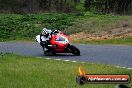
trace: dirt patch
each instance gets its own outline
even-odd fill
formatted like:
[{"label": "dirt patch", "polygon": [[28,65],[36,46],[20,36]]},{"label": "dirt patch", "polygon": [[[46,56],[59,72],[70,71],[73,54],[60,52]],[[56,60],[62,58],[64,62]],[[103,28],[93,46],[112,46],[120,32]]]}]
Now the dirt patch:
[{"label": "dirt patch", "polygon": [[119,28],[113,29],[109,31],[104,31],[93,33],[89,33],[81,32],[74,34],[70,35],[70,39],[73,40],[81,40],[85,39],[90,40],[102,40],[109,39],[122,38],[132,36],[132,28],[127,28],[121,27],[123,28]]}]

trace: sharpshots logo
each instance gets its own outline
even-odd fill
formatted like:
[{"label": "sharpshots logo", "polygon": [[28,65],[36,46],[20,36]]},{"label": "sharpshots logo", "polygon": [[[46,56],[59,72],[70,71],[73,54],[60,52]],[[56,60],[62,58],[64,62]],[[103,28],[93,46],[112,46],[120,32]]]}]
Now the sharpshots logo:
[{"label": "sharpshots logo", "polygon": [[76,80],[78,84],[93,83],[115,83],[113,84],[120,83],[129,83],[130,81],[130,76],[128,75],[116,75],[104,74],[106,75],[102,74],[86,74],[85,70],[80,66],[79,69],[79,74],[76,79]]}]

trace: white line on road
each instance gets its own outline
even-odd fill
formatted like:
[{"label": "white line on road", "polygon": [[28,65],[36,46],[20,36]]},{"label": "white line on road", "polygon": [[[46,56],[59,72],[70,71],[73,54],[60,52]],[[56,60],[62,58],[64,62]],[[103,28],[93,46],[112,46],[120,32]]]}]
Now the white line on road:
[{"label": "white line on road", "polygon": [[45,58],[49,60],[50,59],[52,58]]},{"label": "white line on road", "polygon": [[[66,60],[58,59],[53,59],[59,61],[61,60],[66,62],[70,62],[69,61],[74,63],[77,62],[79,61],[77,61]],[[115,67],[119,68],[123,68],[132,70],[132,68],[124,67],[118,66],[118,65]],[[44,58],[48,60],[52,58]],[[81,63],[85,63],[87,62],[82,62],[80,61]],[[41,58],[43,57],[39,57],[37,58]],[[112,65],[107,65],[110,66]]]},{"label": "white line on road", "polygon": [[67,62],[71,60],[63,60]]},{"label": "white line on road", "polygon": [[62,60],[60,59],[54,59],[57,60]]},{"label": "white line on road", "polygon": [[74,63],[78,61],[72,61],[70,62],[74,62]]},{"label": "white line on road", "polygon": [[128,69],[132,69],[132,68],[126,68]]}]

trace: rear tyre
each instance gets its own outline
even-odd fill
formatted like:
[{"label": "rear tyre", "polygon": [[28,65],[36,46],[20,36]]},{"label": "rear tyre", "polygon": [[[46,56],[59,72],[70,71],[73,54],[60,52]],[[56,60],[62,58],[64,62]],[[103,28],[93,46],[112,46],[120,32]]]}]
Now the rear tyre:
[{"label": "rear tyre", "polygon": [[73,54],[77,56],[80,56],[80,50],[74,46],[72,45],[69,46],[69,47],[72,53]]}]

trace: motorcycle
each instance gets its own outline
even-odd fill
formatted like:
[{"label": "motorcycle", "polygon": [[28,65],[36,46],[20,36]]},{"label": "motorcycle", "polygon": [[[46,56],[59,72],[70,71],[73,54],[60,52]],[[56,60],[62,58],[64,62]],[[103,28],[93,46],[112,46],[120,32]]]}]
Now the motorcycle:
[{"label": "motorcycle", "polygon": [[[42,46],[44,53],[45,56],[52,55],[56,55],[56,53],[71,53],[77,56],[81,55],[80,54],[80,50],[76,47],[74,45],[70,44],[69,39],[69,37],[65,34],[61,32],[56,33],[52,34],[51,38],[49,42],[51,44],[48,44],[48,50],[44,45],[40,44]],[[36,40],[38,43],[42,43],[40,41],[40,35],[38,35],[36,36]],[[42,41],[46,41],[46,39],[42,37],[42,39],[41,37]]]}]

